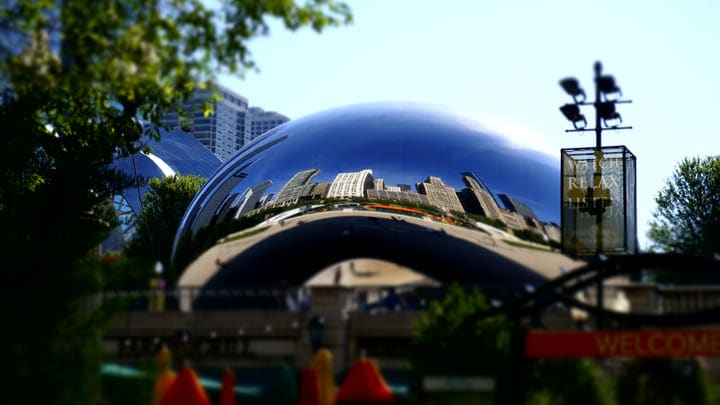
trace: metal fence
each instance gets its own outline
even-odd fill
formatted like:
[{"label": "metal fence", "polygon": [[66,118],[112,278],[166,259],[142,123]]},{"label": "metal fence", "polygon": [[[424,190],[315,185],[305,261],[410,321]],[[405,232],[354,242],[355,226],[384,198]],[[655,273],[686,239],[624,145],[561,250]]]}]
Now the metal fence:
[{"label": "metal fence", "polygon": [[[285,286],[249,285],[241,288],[227,289],[208,289],[197,287],[180,287],[171,289],[117,290],[104,291],[88,300],[88,308],[93,309],[105,304],[118,305],[124,310],[133,311],[176,311],[253,310],[304,311],[310,310],[313,287],[303,286]],[[427,309],[432,301],[442,300],[450,287],[446,285],[411,284],[399,286],[368,286],[346,287],[348,300],[346,309],[352,311],[363,311],[374,312],[407,310],[411,311]],[[528,286],[487,286],[462,286],[468,290],[477,288],[485,294],[490,305],[496,306],[513,299],[519,298],[533,288]]]}]

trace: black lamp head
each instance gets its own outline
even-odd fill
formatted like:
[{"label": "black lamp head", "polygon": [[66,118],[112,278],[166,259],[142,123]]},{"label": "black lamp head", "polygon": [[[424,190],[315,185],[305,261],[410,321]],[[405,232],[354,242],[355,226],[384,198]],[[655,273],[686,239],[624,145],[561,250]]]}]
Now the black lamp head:
[{"label": "black lamp head", "polygon": [[581,88],[577,79],[571,77],[569,78],[562,79],[559,83],[566,93],[573,97],[575,103],[581,103],[585,101],[586,97],[584,90]]},{"label": "black lamp head", "polygon": [[[586,127],[587,122],[583,114],[580,113],[580,107],[576,104],[566,104],[562,106],[561,105],[560,110],[567,119],[572,122],[575,129],[581,129]],[[582,124],[579,123],[582,122]]]}]

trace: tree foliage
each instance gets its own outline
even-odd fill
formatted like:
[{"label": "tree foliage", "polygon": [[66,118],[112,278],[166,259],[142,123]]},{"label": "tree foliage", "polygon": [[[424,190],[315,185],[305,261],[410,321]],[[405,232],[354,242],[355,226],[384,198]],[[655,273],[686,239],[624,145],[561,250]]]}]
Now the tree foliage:
[{"label": "tree foliage", "polygon": [[618,404],[623,405],[630,405],[654,403],[691,404],[704,404],[713,403],[711,397],[711,387],[702,365],[696,360],[650,359],[634,359],[626,362],[619,371],[616,385]]},{"label": "tree foliage", "polygon": [[431,302],[427,311],[423,313],[414,327],[412,345],[414,367],[422,371],[431,371],[435,373],[476,374],[488,373],[493,374],[499,365],[508,363],[510,346],[510,324],[504,317],[496,317],[478,321],[476,316],[490,308],[483,294],[475,289],[468,291],[454,283],[442,300]]},{"label": "tree foliage", "polygon": [[0,231],[0,258],[7,291],[0,299],[8,331],[2,334],[4,397],[10,403],[92,403],[99,399],[91,395],[96,368],[92,354],[97,344],[96,322],[81,312],[82,298],[99,289],[101,279],[93,269],[81,263],[116,224],[110,198],[129,184],[128,179],[106,168],[111,161],[147,148],[139,141],[144,134],[156,137],[161,116],[190,97],[196,88],[211,87],[218,71],[239,72],[255,66],[247,46],[248,39],[267,33],[270,19],[277,19],[290,29],[309,26],[317,30],[351,21],[348,6],[328,0],[316,0],[298,3],[292,0],[243,1],[235,0],[205,2],[198,0],[3,0],[0,9]]},{"label": "tree foliage", "polygon": [[482,313],[490,309],[484,295],[476,289],[467,290],[455,284],[451,286],[444,299],[431,302],[429,309],[421,315],[413,330],[412,351],[412,365],[417,372],[426,375],[463,375],[493,377],[496,383],[495,394],[495,403],[510,403],[518,398],[513,392],[521,388],[518,384],[523,381],[525,403],[573,404],[578,403],[601,404],[610,402],[612,392],[596,364],[588,360],[560,359],[528,361],[524,359],[524,353],[517,353],[525,348],[516,346],[521,340],[517,339],[525,330],[506,316],[483,317]]},{"label": "tree foliage", "polygon": [[148,182],[149,188],[144,197],[144,211],[138,216],[136,237],[130,241],[125,250],[128,256],[145,258],[148,271],[152,270],[153,263],[158,261],[162,263],[165,269],[164,278],[171,283],[175,282],[178,276],[172,262],[171,257],[173,242],[182,217],[190,203],[201,187],[205,183],[206,179],[193,175],[182,176],[177,175],[160,178],[151,178]]},{"label": "tree foliage", "polygon": [[656,196],[657,207],[653,215],[654,219],[650,224],[649,237],[654,243],[654,247],[665,251],[707,256],[712,256],[720,252],[720,155],[703,158],[686,158],[679,163],[672,176]]},{"label": "tree foliage", "polygon": [[530,364],[530,374],[527,400],[527,404],[545,404],[562,405],[579,404],[598,405],[615,403],[611,381],[603,375],[601,368],[597,365],[593,359],[535,359]]}]

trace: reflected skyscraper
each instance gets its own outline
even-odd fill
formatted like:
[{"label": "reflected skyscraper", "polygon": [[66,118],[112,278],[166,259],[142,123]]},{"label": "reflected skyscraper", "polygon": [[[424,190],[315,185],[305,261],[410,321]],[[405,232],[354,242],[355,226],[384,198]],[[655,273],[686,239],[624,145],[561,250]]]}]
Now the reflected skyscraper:
[{"label": "reflected skyscraper", "polygon": [[428,176],[424,182],[417,183],[416,187],[419,193],[426,195],[429,203],[447,211],[455,211],[464,212],[464,209],[454,189],[446,185],[441,178],[433,176]]},{"label": "reflected skyscraper", "polygon": [[430,205],[429,201],[426,195],[410,191],[404,191],[398,187],[394,187],[390,190],[386,185],[385,189],[367,189],[367,197],[371,199],[375,199],[392,200],[417,204]]},{"label": "reflected skyscraper", "polygon": [[367,195],[366,191],[374,187],[373,172],[369,169],[365,169],[358,172],[348,172],[338,173],[328,189],[327,196],[329,198],[341,198],[366,197]]},{"label": "reflected skyscraper", "polygon": [[470,212],[484,215],[489,218],[494,219],[503,220],[495,200],[492,196],[491,192],[487,186],[480,178],[469,172],[464,172],[461,174],[464,182],[467,186],[461,193],[465,207]]},{"label": "reflected skyscraper", "polygon": [[539,220],[538,219],[534,212],[530,207],[518,200],[506,194],[499,194],[498,196],[503,203],[506,209],[511,211],[516,212],[526,218],[530,218],[535,220]]},{"label": "reflected skyscraper", "polygon": [[523,216],[515,212],[504,209],[500,209],[501,220],[511,229],[516,230],[524,230],[527,228],[525,220]]},{"label": "reflected skyscraper", "polygon": [[237,211],[234,217],[236,219],[244,215],[252,210],[256,208],[264,192],[272,185],[272,181],[269,180],[262,183],[252,187],[247,190],[243,195],[239,201],[237,205]]},{"label": "reflected skyscraper", "polygon": [[247,174],[239,170],[226,181],[222,184],[209,202],[214,207],[220,207],[215,210],[200,210],[200,214],[195,219],[192,225],[194,229],[199,229],[216,223],[223,210],[222,208],[229,202],[234,201],[237,195],[238,194],[229,195],[235,188],[235,187],[247,177]]},{"label": "reflected skyscraper", "polygon": [[[472,188],[478,188],[484,190],[488,194],[495,200],[495,196],[490,188],[481,177],[470,171],[466,171],[461,173],[461,177],[462,177],[465,184]],[[467,177],[473,181],[473,186],[469,185],[467,180],[464,179]],[[496,205],[500,205],[496,201]]]},{"label": "reflected skyscraper", "polygon": [[301,197],[310,195],[313,187],[310,183],[314,177],[318,175],[320,171],[317,169],[308,169],[296,173],[283,187],[278,193],[274,205],[280,205],[297,202]]}]

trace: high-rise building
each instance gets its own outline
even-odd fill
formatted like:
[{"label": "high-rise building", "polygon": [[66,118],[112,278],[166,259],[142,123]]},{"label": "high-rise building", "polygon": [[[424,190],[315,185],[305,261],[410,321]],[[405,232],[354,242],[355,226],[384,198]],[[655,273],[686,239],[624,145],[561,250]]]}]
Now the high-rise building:
[{"label": "high-rise building", "polygon": [[272,111],[266,111],[258,107],[252,107],[247,111],[246,130],[244,134],[244,140],[243,145],[248,144],[266,132],[290,120],[289,118],[279,113]]},{"label": "high-rise building", "polygon": [[[479,176],[475,172],[468,171],[460,173],[462,177],[468,177],[472,179],[476,182],[480,189],[484,190],[488,194],[489,194],[494,201],[496,206],[500,207],[500,203],[497,199],[495,195],[485,181]],[[464,182],[467,184],[467,181]]]},{"label": "high-rise building", "polygon": [[199,229],[215,223],[219,219],[221,214],[225,214],[222,209],[226,205],[228,201],[237,199],[237,195],[231,193],[235,187],[247,177],[247,173],[243,172],[243,168],[240,168],[231,176],[229,180],[221,185],[212,197],[210,201],[215,207],[219,207],[214,211],[204,211],[194,219],[193,226],[195,226]]},{"label": "high-rise building", "polygon": [[[226,88],[219,87],[219,98],[214,101],[210,100],[213,94],[210,90],[198,90],[191,99],[181,105],[188,119],[182,121],[177,112],[168,112],[162,123],[171,128],[183,128],[208,149],[223,162],[227,161],[245,145],[253,140],[262,133],[282,123],[289,121],[289,118],[274,112],[267,112],[258,107],[249,107],[248,99]],[[203,102],[210,102],[214,112],[205,117],[202,107]]]},{"label": "high-rise building", "polygon": [[548,238],[549,240],[560,243],[562,235],[561,234],[561,229],[559,225],[554,223],[543,223],[543,229],[544,233]]},{"label": "high-rise building", "polygon": [[374,188],[374,182],[371,169],[365,169],[357,172],[338,173],[328,189],[327,196],[329,198],[341,198],[366,197],[366,190]]},{"label": "high-rise building", "polygon": [[505,209],[500,208],[500,213],[502,222],[506,224],[508,228],[515,230],[526,230],[527,226],[525,220],[523,216],[515,212]]},{"label": "high-rise building", "polygon": [[288,203],[296,203],[301,197],[310,196],[313,187],[314,185],[309,182],[319,173],[319,169],[307,169],[298,172],[291,177],[285,184],[278,194],[276,200],[273,202],[277,205],[282,205]]},{"label": "high-rise building", "polygon": [[463,181],[468,187],[462,190],[461,195],[464,201],[463,204],[468,212],[482,214],[489,218],[503,220],[499,208],[489,189],[482,179],[469,172],[461,173]]},{"label": "high-rise building", "polygon": [[247,189],[237,203],[237,210],[234,217],[236,219],[246,214],[256,208],[265,191],[272,185],[272,181],[269,180]]},{"label": "high-rise building", "polygon": [[398,186],[397,190],[393,190],[367,189],[367,197],[370,199],[379,199],[390,200],[405,201],[420,204],[424,204],[428,205],[429,203],[427,196],[416,192],[408,191],[401,191]]},{"label": "high-rise building", "polygon": [[258,207],[263,207],[267,205],[271,201],[274,196],[273,192],[269,194],[266,194],[262,196],[259,200],[257,204]]},{"label": "high-rise building", "polygon": [[526,218],[532,219],[536,221],[538,220],[537,216],[531,208],[525,204],[518,200],[506,194],[499,194],[498,196],[503,203],[506,209],[511,211],[516,212]]},{"label": "high-rise building", "polygon": [[455,210],[456,211],[464,212],[464,209],[454,189],[444,184],[441,178],[433,176],[430,176],[423,182],[415,184],[418,192],[427,196],[429,203],[447,211]]},{"label": "high-rise building", "polygon": [[327,194],[327,192],[331,183],[318,183],[314,184],[311,191],[310,196],[311,199],[320,199],[324,198]]}]

